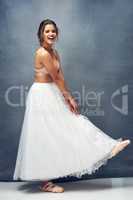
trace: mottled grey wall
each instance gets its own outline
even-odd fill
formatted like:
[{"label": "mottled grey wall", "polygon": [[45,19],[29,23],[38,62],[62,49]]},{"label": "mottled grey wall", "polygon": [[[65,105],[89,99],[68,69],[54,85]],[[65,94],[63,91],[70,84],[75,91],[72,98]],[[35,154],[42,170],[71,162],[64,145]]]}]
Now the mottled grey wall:
[{"label": "mottled grey wall", "polygon": [[[60,29],[60,38],[57,44],[57,48],[60,53],[62,61],[62,65],[68,85],[77,99],[77,95],[76,91],[81,93],[81,99],[78,98],[82,113],[89,117],[90,120],[97,126],[113,137],[116,138],[123,137],[132,139],[133,121],[133,105],[132,101],[133,77],[132,69],[133,61],[133,28],[132,24],[133,20],[133,0],[55,0],[33,0],[29,1],[25,0],[21,1],[13,0],[0,0],[0,7],[0,76],[0,124],[1,128],[0,141],[0,180],[11,180],[13,174],[16,158],[22,122],[23,121],[25,97],[29,87],[32,83],[33,79],[33,68],[34,50],[38,47],[38,43],[36,35],[38,26],[41,20],[48,18],[55,20]],[[133,157],[132,155],[133,147],[131,143],[130,147],[109,162],[107,166],[101,168],[97,173],[92,176],[85,176],[85,178],[94,177],[106,177],[133,176]]]}]

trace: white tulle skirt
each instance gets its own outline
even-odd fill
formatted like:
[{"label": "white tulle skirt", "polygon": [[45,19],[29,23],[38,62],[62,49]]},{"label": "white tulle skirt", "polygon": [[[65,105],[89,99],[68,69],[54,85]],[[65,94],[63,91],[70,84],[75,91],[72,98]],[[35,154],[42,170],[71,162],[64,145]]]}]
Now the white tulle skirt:
[{"label": "white tulle skirt", "polygon": [[62,94],[58,88],[55,83],[42,83],[34,82],[30,88],[27,96],[25,113],[22,128],[18,151],[15,169],[13,177],[14,180],[47,180],[64,177],[71,176],[80,177],[84,174],[92,174],[97,169],[101,166],[107,162],[111,155],[111,152],[114,147],[119,141],[110,137],[92,123],[88,118],[83,115],[76,115],[70,111],[66,103]]}]

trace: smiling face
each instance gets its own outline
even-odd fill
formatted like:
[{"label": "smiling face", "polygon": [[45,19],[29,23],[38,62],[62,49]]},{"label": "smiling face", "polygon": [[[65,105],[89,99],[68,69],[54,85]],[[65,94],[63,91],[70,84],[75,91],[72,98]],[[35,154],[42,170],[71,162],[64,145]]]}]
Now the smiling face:
[{"label": "smiling face", "polygon": [[57,38],[57,33],[55,28],[53,24],[49,24],[45,25],[45,26],[43,34],[44,44],[52,46],[55,42]]}]

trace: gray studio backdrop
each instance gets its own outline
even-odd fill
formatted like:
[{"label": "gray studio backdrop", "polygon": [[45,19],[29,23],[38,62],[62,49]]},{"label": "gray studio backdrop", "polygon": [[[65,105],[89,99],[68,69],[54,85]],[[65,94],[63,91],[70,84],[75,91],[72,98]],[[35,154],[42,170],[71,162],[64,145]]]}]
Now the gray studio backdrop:
[{"label": "gray studio backdrop", "polygon": [[[46,18],[50,18],[56,21],[60,30],[60,35],[59,40],[56,46],[60,54],[62,62],[63,69],[67,83],[73,94],[80,104],[81,113],[85,115],[97,126],[109,135],[115,138],[123,137],[132,139],[133,127],[133,101],[131,100],[133,96],[132,92],[133,86],[132,74],[133,60],[133,0],[56,0],[33,0],[29,1],[25,0],[21,1],[13,0],[0,0],[0,31],[1,35],[0,40],[0,115],[0,173],[0,180],[12,180],[16,159],[19,141],[25,106],[25,100],[27,92],[33,80],[33,65],[35,49],[39,46],[36,34],[40,21]],[[133,176],[133,145],[131,144],[127,149],[108,162],[108,165],[101,167],[96,173],[91,176],[84,175],[83,178],[108,177]]]}]

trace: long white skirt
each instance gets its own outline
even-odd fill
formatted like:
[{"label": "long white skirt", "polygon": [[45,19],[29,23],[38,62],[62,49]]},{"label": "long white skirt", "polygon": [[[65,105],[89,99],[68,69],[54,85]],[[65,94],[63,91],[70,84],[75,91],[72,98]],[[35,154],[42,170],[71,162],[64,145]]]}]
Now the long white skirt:
[{"label": "long white skirt", "polygon": [[84,174],[91,174],[101,166],[104,164],[106,164],[111,155],[111,152],[114,147],[119,141],[119,139],[114,139],[107,135],[101,130],[92,123],[88,118],[81,114],[77,115],[71,112],[68,107],[62,94],[55,83],[42,83],[34,82],[30,88],[27,96],[25,113],[22,128],[18,151],[15,169],[13,177],[13,180],[47,180],[64,177],[71,176],[80,177]]}]

